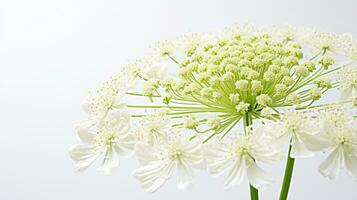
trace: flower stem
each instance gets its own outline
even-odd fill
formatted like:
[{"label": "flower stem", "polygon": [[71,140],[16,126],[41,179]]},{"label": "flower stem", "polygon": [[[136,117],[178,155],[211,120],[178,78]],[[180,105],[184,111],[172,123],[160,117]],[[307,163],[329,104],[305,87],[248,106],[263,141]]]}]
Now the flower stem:
[{"label": "flower stem", "polygon": [[288,156],[286,164],[285,172],[282,186],[280,194],[279,200],[286,200],[288,195],[290,185],[292,177],[295,160],[294,158],[290,157],[291,149],[291,144],[289,147]]},{"label": "flower stem", "polygon": [[[246,131],[246,128],[252,125],[253,120],[252,118],[252,114],[251,112],[247,112],[244,117],[243,120],[244,131]],[[254,186],[250,185],[250,199],[253,200],[258,200],[259,198],[258,190],[257,190]]]}]

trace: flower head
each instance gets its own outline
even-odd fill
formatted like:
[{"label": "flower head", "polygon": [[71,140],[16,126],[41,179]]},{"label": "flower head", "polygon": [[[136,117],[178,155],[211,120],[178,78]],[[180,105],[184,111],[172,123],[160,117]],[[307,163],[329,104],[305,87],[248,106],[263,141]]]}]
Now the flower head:
[{"label": "flower head", "polygon": [[69,151],[71,157],[76,163],[77,169],[80,171],[85,169],[91,165],[98,157],[103,156],[103,160],[100,168],[98,169],[107,174],[109,174],[113,168],[118,167],[118,156],[127,155],[132,151],[134,146],[135,142],[133,135],[129,134],[129,130],[130,126],[128,122],[128,113],[124,110],[122,111],[117,111],[115,114],[108,118],[99,126],[87,128],[82,127],[77,131],[79,136],[83,143],[72,146]]},{"label": "flower head", "polygon": [[252,185],[258,188],[262,188],[271,184],[273,180],[271,176],[262,170],[256,163],[257,162],[273,163],[280,160],[281,158],[279,149],[274,147],[269,137],[265,136],[263,130],[258,128],[253,134],[245,135],[239,133],[235,136],[228,139],[230,140],[220,142],[217,144],[206,148],[205,155],[208,171],[214,175],[219,175],[226,172],[227,174],[224,185],[226,189],[232,189],[236,184],[240,184],[246,175]]},{"label": "flower head", "polygon": [[160,188],[172,174],[175,169],[178,173],[178,181],[177,185],[179,189],[184,190],[192,183],[193,173],[193,168],[201,168],[203,160],[200,145],[199,143],[193,143],[189,141],[187,137],[179,134],[176,130],[172,130],[172,135],[168,138],[166,143],[160,145],[152,146],[140,143],[136,145],[135,152],[142,166],[134,171],[133,174],[141,183],[141,185],[146,192],[153,192]]},{"label": "flower head", "polygon": [[319,167],[319,171],[325,176],[333,180],[338,174],[341,168],[345,167],[349,171],[353,177],[357,180],[357,132],[355,128],[356,121],[340,108],[331,108],[320,112],[320,129],[319,134],[315,135],[314,138],[306,143],[308,148],[314,151],[318,151],[327,150],[331,152],[324,162],[323,161]]}]

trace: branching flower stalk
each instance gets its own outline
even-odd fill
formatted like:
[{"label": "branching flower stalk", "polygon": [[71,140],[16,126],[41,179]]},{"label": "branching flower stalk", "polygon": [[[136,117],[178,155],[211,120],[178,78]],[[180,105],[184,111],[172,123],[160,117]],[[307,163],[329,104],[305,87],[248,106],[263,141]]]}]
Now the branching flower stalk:
[{"label": "branching flower stalk", "polygon": [[[206,169],[213,175],[227,174],[224,184],[225,189],[232,189],[247,177],[249,181],[251,200],[259,200],[258,192],[273,182],[274,178],[258,166],[262,163],[274,164],[281,161],[283,152],[288,150],[286,169],[279,200],[287,199],[295,160],[312,156],[317,152],[330,150],[331,154],[319,167],[320,172],[331,179],[336,176],[340,168],[344,167],[357,179],[357,141],[354,112],[357,104],[356,90],[357,86],[357,42],[348,34],[321,33],[311,29],[290,27],[291,26],[259,28],[251,26],[238,26],[218,33],[185,35],[171,41],[164,41],[157,44],[152,54],[136,60],[124,67],[108,81],[104,82],[96,92],[89,94],[82,107],[90,117],[75,128],[83,143],[70,147],[70,154],[79,170],[84,170],[100,157],[103,161],[99,169],[107,174],[118,165],[118,157],[134,152],[141,166],[133,172],[145,191],[153,192],[161,187],[174,171],[177,171],[179,189],[185,189],[192,183],[194,169]],[[341,98],[325,102],[324,94],[337,89],[341,92]],[[241,122],[244,130],[238,130]]]}]

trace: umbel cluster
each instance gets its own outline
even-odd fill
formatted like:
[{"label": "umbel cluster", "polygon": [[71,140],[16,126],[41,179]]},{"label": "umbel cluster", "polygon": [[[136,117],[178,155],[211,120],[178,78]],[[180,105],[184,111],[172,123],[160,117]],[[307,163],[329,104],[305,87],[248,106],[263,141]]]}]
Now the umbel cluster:
[{"label": "umbel cluster", "polygon": [[153,192],[160,188],[170,177],[177,176],[177,185],[179,189],[185,189],[193,183],[195,170],[207,170],[211,175],[225,175],[224,188],[231,189],[247,178],[249,182],[251,199],[259,199],[259,191],[276,182],[276,178],[262,168],[260,163],[280,164],[285,154],[287,161],[279,199],[287,199],[296,159],[308,158],[323,152],[330,153],[317,169],[321,174],[333,180],[343,167],[357,180],[357,141],[355,109],[357,105],[357,41],[349,34],[339,34],[320,32],[312,29],[287,26],[265,27],[257,27],[246,25],[231,27],[214,33],[193,33],[157,43],[150,54],[134,60],[121,68],[121,70],[88,95],[82,105],[89,118],[76,125],[76,131],[82,143],[70,147],[70,155],[79,171],[85,170],[97,160],[101,160],[99,170],[107,174],[120,165],[118,157],[135,155],[141,165],[133,173],[145,191]]}]

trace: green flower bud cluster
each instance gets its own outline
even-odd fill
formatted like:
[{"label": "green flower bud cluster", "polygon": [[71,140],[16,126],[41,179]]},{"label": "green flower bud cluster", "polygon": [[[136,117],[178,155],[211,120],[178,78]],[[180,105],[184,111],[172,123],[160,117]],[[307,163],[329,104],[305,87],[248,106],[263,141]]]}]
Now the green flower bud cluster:
[{"label": "green flower bud cluster", "polygon": [[[252,35],[254,36],[238,35],[221,39],[211,43],[197,46],[186,51],[185,57],[179,64],[180,68],[179,73],[180,80],[176,81],[171,81],[165,80],[162,84],[166,91],[170,91],[178,98],[190,99],[206,106],[210,105],[224,109],[241,116],[250,110],[259,116],[263,108],[272,107],[299,105],[307,101],[314,101],[319,99],[324,90],[332,87],[331,81],[323,77],[315,77],[314,72],[318,69],[326,70],[329,66],[334,64],[334,59],[324,54],[313,59],[304,58],[303,48],[298,43],[291,41],[279,41],[267,34]],[[300,93],[298,89],[308,84],[317,85]],[[164,102],[168,102],[168,98],[166,95]],[[312,82],[309,80],[313,77]]]}]

